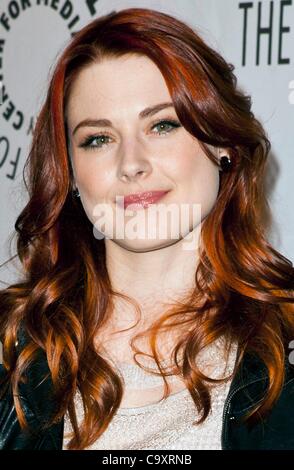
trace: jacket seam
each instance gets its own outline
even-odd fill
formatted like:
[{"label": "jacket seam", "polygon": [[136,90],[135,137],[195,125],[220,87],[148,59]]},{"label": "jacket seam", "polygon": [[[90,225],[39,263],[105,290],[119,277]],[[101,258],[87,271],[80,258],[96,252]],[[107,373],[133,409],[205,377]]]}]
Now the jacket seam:
[{"label": "jacket seam", "polygon": [[[246,383],[245,383],[240,387],[236,387],[235,390],[231,391],[228,396],[225,403],[224,407],[225,413],[223,425],[224,436],[223,437],[223,443],[222,447],[224,450],[227,449],[231,449],[231,447],[228,443],[228,432],[229,422],[228,422],[230,413],[233,417],[235,415],[231,411],[232,398],[234,397],[236,393],[254,383],[257,382],[264,380],[267,376],[261,376],[263,377],[256,378]],[[226,406],[228,408],[225,410]],[[241,414],[242,410],[240,410]]]}]

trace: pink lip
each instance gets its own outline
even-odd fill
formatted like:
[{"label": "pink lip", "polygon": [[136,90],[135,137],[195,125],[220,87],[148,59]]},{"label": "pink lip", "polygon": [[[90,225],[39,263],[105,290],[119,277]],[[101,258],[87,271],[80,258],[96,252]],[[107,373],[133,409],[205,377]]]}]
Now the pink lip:
[{"label": "pink lip", "polygon": [[170,191],[147,191],[149,192],[145,192],[133,194],[129,195],[124,198],[124,209],[130,205],[133,204],[136,209],[135,204],[138,208],[143,207],[148,207],[148,205],[155,203],[161,199],[161,198]]}]

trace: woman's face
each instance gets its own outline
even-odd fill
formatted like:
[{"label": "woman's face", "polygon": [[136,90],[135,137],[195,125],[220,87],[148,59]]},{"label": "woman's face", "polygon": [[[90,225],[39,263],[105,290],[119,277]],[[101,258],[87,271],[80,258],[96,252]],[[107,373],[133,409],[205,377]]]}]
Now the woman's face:
[{"label": "woman's face", "polygon": [[[219,168],[206,156],[195,138],[181,126],[174,108],[168,88],[158,67],[146,56],[129,54],[119,58],[107,59],[83,69],[73,83],[66,109],[70,155],[75,179],[75,185],[79,190],[81,202],[88,217],[98,231],[104,233],[106,240],[110,239],[127,249],[134,251],[148,251],[176,243],[200,224],[214,206],[219,188]],[[129,211],[117,203],[116,196],[125,196],[146,191],[168,191],[163,198],[148,206],[129,206]],[[165,103],[162,109],[146,110]]]}]

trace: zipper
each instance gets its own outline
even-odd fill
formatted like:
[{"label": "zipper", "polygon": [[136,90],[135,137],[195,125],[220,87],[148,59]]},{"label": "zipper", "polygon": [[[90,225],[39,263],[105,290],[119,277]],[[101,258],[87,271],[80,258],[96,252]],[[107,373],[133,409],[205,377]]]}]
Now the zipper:
[{"label": "zipper", "polygon": [[[226,421],[231,407],[231,402],[232,398],[236,393],[250,385],[256,382],[263,381],[266,377],[267,376],[264,376],[257,378],[250,381],[232,390],[228,395],[225,401],[222,418],[222,433],[221,435],[222,449],[226,449],[227,431],[227,426],[225,426]],[[229,419],[234,421],[235,417],[236,416],[232,415]]]}]

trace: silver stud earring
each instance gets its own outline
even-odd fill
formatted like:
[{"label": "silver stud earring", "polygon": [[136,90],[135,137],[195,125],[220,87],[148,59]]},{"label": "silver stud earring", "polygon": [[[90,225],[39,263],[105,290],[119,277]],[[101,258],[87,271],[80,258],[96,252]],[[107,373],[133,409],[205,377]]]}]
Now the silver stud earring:
[{"label": "silver stud earring", "polygon": [[80,197],[80,194],[78,188],[75,188],[72,192],[74,197]]}]

